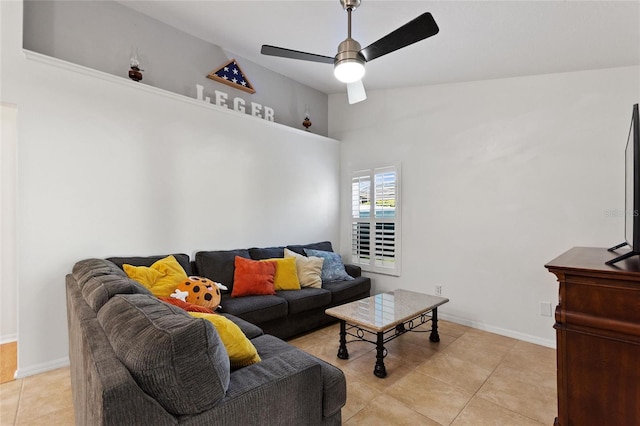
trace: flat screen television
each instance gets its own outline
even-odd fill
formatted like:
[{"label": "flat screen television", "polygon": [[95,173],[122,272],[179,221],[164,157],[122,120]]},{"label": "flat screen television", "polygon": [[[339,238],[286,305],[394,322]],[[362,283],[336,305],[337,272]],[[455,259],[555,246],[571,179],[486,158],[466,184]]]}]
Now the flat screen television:
[{"label": "flat screen television", "polygon": [[621,255],[604,263],[610,265],[635,255],[640,255],[640,127],[639,104],[633,106],[631,125],[625,151],[625,210],[624,214],[625,222],[625,241],[607,250],[614,251],[625,246],[629,246],[631,250]]}]

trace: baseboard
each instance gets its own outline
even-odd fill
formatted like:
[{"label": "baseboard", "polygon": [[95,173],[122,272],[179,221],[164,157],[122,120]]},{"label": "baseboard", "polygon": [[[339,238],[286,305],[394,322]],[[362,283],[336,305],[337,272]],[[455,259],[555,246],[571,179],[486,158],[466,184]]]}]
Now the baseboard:
[{"label": "baseboard", "polygon": [[15,379],[21,379],[30,376],[42,373],[53,370],[59,368],[65,367],[71,365],[68,357],[58,359],[44,363],[35,365],[31,367],[27,368],[18,368],[15,375]]},{"label": "baseboard", "polygon": [[13,333],[11,334],[9,334],[0,336],[0,344],[12,343],[13,342],[17,341],[17,334]]},{"label": "baseboard", "polygon": [[439,312],[438,313],[438,318],[477,329],[513,338],[527,342],[555,349],[556,347],[556,341],[549,339],[543,339],[539,337],[526,334],[494,326],[480,322],[467,319]]}]

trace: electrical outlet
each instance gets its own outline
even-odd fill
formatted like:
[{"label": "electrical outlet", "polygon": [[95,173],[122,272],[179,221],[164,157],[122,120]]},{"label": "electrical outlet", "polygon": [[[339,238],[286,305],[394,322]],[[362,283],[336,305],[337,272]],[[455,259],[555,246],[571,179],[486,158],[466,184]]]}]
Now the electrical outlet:
[{"label": "electrical outlet", "polygon": [[435,294],[439,296],[443,295],[442,294],[442,285],[436,285],[435,288]]},{"label": "electrical outlet", "polygon": [[540,304],[540,314],[541,316],[550,317],[552,316],[552,306],[551,302],[545,302],[541,301]]}]

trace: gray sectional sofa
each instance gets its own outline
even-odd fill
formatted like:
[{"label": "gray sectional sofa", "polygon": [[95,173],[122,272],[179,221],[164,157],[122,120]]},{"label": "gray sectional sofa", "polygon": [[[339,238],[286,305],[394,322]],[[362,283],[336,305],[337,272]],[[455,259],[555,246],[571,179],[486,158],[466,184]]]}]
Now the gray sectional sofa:
[{"label": "gray sectional sofa", "polygon": [[[257,260],[283,257],[285,246],[256,248],[221,251],[201,251],[196,253],[193,268],[197,274],[228,286],[228,290],[222,292],[221,307],[222,311],[244,319],[262,328],[265,333],[285,339],[322,326],[338,320],[323,313],[328,308],[370,296],[371,284],[370,278],[361,276],[361,269],[353,265],[345,265],[346,271],[354,280],[322,283],[322,288],[304,288],[294,291],[277,291],[275,296],[250,296],[235,298],[230,297],[233,286],[234,260],[236,256]],[[303,245],[290,245],[285,247],[299,254],[305,255],[304,249],[310,249],[326,251],[333,251],[331,242],[326,241]]]},{"label": "gray sectional sofa", "polygon": [[[370,281],[362,277],[347,281],[342,288],[302,289],[296,299],[289,295],[249,296],[243,301],[223,294],[224,316],[237,324],[259,352],[261,362],[238,369],[231,369],[226,351],[213,325],[208,321],[190,316],[184,310],[158,300],[143,286],[127,277],[121,268],[123,263],[146,267],[164,256],[82,260],[77,263],[66,279],[71,375],[76,425],[300,425],[341,424],[341,409],[346,401],[346,383],[344,375],[339,369],[292,346],[268,332],[285,338],[327,323],[331,320],[323,314],[326,307],[369,295]],[[228,259],[231,254],[250,257],[278,254],[280,247],[242,251],[198,252],[193,262],[185,255],[173,255],[189,275],[205,275],[213,273],[221,281],[219,274],[229,268]],[[248,298],[269,297],[269,303]],[[324,242],[309,246],[329,248]],[[355,275],[359,275],[358,268],[348,268]]]}]

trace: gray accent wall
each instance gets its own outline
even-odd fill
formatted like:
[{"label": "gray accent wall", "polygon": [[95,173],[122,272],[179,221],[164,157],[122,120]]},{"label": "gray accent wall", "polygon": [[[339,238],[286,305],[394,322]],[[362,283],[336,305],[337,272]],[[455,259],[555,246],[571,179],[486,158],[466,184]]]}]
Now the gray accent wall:
[{"label": "gray accent wall", "polygon": [[[137,48],[144,79],[139,83],[160,88],[192,98],[197,98],[196,84],[204,86],[204,95],[214,99],[216,90],[229,94],[227,104],[232,106],[234,98],[239,97],[245,101],[248,113],[251,101],[275,109],[275,122],[291,127],[301,129],[306,105],[309,105],[312,124],[310,131],[324,136],[328,135],[328,99],[327,95],[226,51],[220,47],[188,34],[113,1],[38,1],[26,0],[24,4],[24,19],[23,48],[128,79],[131,52]],[[216,70],[231,59],[236,59],[257,93],[252,94],[206,78],[211,71]]]}]

